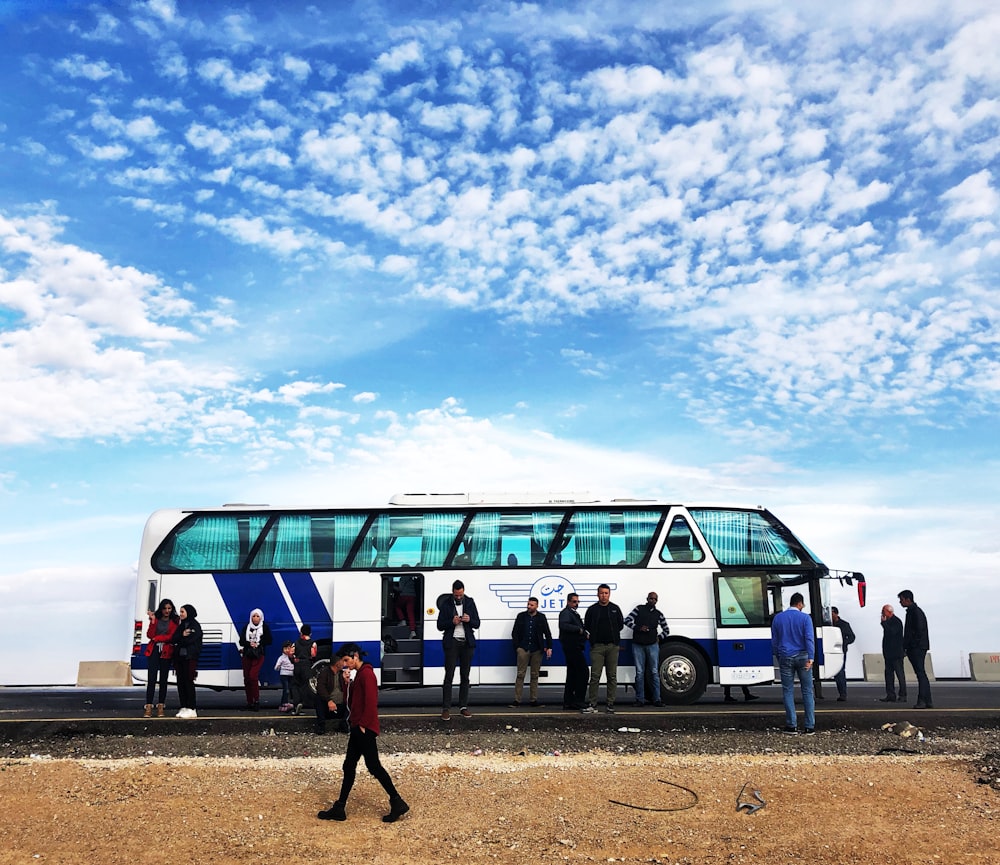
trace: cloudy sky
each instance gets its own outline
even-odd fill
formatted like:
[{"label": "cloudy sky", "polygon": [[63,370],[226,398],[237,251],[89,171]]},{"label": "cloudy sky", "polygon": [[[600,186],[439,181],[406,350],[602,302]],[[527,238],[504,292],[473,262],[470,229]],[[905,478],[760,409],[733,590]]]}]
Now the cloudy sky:
[{"label": "cloudy sky", "polygon": [[0,20],[0,683],[73,683],[79,660],[125,659],[130,644],[134,575],[143,521],[154,508],[248,501],[288,505],[381,503],[402,490],[568,490],[771,507],[831,566],[867,573],[870,607],[860,611],[850,588],[837,595],[860,638],[848,672],[861,675],[860,652],[879,650],[878,607],[909,586],[928,613],[937,674],[966,675],[968,652],[1000,650],[993,604],[997,569],[1000,262],[1000,11],[993,0],[816,3],[751,0],[668,2],[252,2],[3,0]]}]

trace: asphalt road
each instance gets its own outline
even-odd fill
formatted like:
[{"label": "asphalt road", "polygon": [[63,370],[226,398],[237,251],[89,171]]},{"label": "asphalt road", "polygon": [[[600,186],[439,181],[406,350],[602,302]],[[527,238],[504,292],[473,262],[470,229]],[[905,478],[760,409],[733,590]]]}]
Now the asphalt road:
[{"label": "asphalt road", "polygon": [[[780,685],[758,686],[752,690],[760,698],[752,702],[725,703],[720,687],[713,687],[694,705],[661,708],[632,706],[633,693],[620,688],[616,714],[583,716],[561,710],[561,685],[540,687],[541,708],[510,709],[513,687],[478,686],[472,690],[471,709],[480,724],[509,724],[514,718],[541,726],[572,723],[617,725],[641,718],[643,723],[707,729],[737,725],[746,728],[767,727],[783,721]],[[824,699],[817,703],[818,725],[869,728],[875,721],[903,719],[945,727],[1000,725],[1000,684],[956,680],[932,682],[933,710],[916,710],[908,703],[885,704],[877,700],[885,693],[877,683],[849,682],[847,702],[837,702],[833,683],[824,683]],[[145,695],[144,688],[20,687],[0,687],[0,735],[16,735],[34,727],[113,730],[127,732],[137,723],[147,728],[151,722],[141,719]],[[153,723],[176,731],[178,723],[223,732],[267,719],[270,724],[306,725],[311,717],[297,717],[276,713],[280,691],[263,691],[261,713],[239,711],[245,703],[242,692],[198,689],[198,720],[181,722],[173,717],[178,702],[172,685],[167,704],[167,718]],[[380,712],[385,721],[399,729],[422,727],[439,722],[440,687],[380,691]]]}]

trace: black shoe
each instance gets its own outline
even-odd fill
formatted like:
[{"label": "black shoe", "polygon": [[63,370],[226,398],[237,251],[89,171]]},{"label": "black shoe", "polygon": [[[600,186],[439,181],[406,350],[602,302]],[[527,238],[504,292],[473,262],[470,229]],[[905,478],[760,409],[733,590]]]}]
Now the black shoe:
[{"label": "black shoe", "polygon": [[662,708],[664,707],[664,703],[660,700],[656,700],[652,705],[657,708]]},{"label": "black shoe", "polygon": [[257,703],[253,703],[249,708],[249,710],[255,712],[259,712],[260,710],[260,706],[259,702]]},{"label": "black shoe", "polygon": [[845,696],[838,696],[837,699],[838,702],[843,702],[847,701],[847,697]]},{"label": "black shoe", "polygon": [[536,700],[532,700],[529,705],[533,708],[543,708],[544,706]]},{"label": "black shoe", "polygon": [[879,702],[883,702],[887,703],[891,702],[895,702],[897,701],[896,697],[886,696],[878,699]]},{"label": "black shoe", "polygon": [[901,701],[905,701],[907,698],[907,694],[904,692],[899,692],[898,695],[898,700]]},{"label": "black shoe", "polygon": [[633,705],[636,707],[642,707],[646,705],[644,701],[639,699],[635,700]]},{"label": "black shoe", "polygon": [[747,702],[753,701],[759,699],[759,695],[749,693],[744,696],[744,701]]},{"label": "black shoe", "polygon": [[915,709],[926,709],[933,708],[932,704],[921,701],[919,701],[912,707]]},{"label": "black shoe", "polygon": [[509,703],[509,708],[515,709],[519,709],[521,707],[521,703],[520,702],[515,700],[515,701],[510,704]]},{"label": "black shoe", "polygon": [[806,728],[804,731],[803,735],[810,736],[814,736],[816,732],[814,728]]},{"label": "black shoe", "polygon": [[569,711],[578,710],[577,706],[573,704],[563,704],[562,709],[565,711]]},{"label": "black shoe", "polygon": [[382,817],[383,823],[390,823],[395,822],[409,811],[409,806],[401,797],[397,796],[390,799],[390,812]]},{"label": "black shoe", "polygon": [[347,819],[345,804],[337,800],[327,809],[317,813],[317,818],[323,820],[332,820],[343,821]]},{"label": "black shoe", "polygon": [[724,702],[730,703],[734,703],[737,702],[737,699],[731,695],[726,695],[724,698]]},{"label": "black shoe", "polygon": [[795,727],[791,727],[787,726],[783,728],[783,733],[790,735],[798,735],[798,729]]}]

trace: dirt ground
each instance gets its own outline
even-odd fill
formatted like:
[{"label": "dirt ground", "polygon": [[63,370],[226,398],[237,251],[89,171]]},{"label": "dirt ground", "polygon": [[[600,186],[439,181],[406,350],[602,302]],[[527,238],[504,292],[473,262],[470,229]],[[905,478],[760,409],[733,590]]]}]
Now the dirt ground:
[{"label": "dirt ground", "polygon": [[[996,768],[974,743],[939,754],[914,748],[882,754],[845,754],[824,746],[822,734],[790,749],[778,734],[755,750],[744,738],[714,754],[589,750],[573,752],[464,749],[468,742],[417,750],[415,744],[382,736],[382,758],[412,810],[395,825],[380,822],[388,801],[362,767],[343,824],[315,819],[338,791],[344,737],[324,737],[325,753],[304,755],[301,743],[271,758],[256,747],[249,757],[218,756],[241,748],[207,739],[169,755],[162,740],[128,742],[130,756],[99,758],[27,753],[0,758],[0,863],[159,863],[190,860],[203,863],[312,862],[412,865],[416,863],[563,862],[694,863],[848,863],[891,865],[898,863],[1000,863],[995,847],[1000,809]],[[739,800],[754,803],[754,789],[767,804],[753,814],[736,808]]]}]

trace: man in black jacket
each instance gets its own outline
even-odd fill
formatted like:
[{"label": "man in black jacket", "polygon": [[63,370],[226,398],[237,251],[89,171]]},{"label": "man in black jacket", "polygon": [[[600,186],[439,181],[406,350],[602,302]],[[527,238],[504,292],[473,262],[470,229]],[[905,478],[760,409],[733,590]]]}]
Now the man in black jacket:
[{"label": "man in black jacket", "polygon": [[907,695],[903,663],[904,652],[903,647],[903,622],[894,615],[894,608],[889,604],[885,604],[881,612],[881,625],[883,629],[882,650],[885,669],[884,674],[886,689],[886,696],[880,699],[881,702],[897,702],[896,682],[898,681],[898,699],[905,700]]},{"label": "man in black jacket", "polygon": [[607,695],[606,712],[614,715],[617,684],[617,667],[620,644],[620,633],[624,625],[624,619],[621,609],[610,601],[610,587],[606,584],[601,584],[598,588],[598,602],[588,608],[585,618],[585,629],[589,634],[591,649],[591,674],[588,693],[588,706],[581,711],[585,713],[596,713],[599,687],[602,671],[606,671],[607,683]]},{"label": "man in black jacket", "polygon": [[552,637],[546,617],[538,611],[538,598],[530,597],[527,603],[527,609],[517,615],[512,631],[512,637],[517,659],[517,671],[515,683],[515,697],[511,708],[520,708],[524,681],[529,664],[531,670],[530,691],[531,707],[539,707],[538,696],[538,687],[542,654],[549,660],[552,654]]},{"label": "man in black jacket", "polygon": [[581,710],[585,708],[586,691],[589,676],[587,663],[584,654],[584,645],[587,636],[583,620],[578,612],[579,594],[571,593],[567,596],[566,605],[559,615],[559,638],[566,661],[566,680],[564,689],[563,710]]},{"label": "man in black jacket", "polygon": [[461,580],[454,580],[452,594],[439,597],[439,611],[437,621],[437,629],[443,632],[443,644],[445,667],[441,720],[447,721],[451,720],[450,710],[452,702],[452,684],[456,666],[460,667],[460,688],[459,692],[460,714],[466,718],[472,717],[468,707],[471,663],[475,645],[474,630],[480,627],[480,619],[474,600],[465,594],[464,585]]},{"label": "man in black jacket", "polygon": [[912,666],[917,680],[918,688],[917,702],[913,705],[915,709],[933,708],[929,682],[925,667],[926,654],[929,650],[929,636],[926,615],[915,603],[912,591],[903,589],[898,595],[900,603],[906,610],[903,644],[904,651]]},{"label": "man in black jacket", "polygon": [[834,678],[838,692],[837,701],[847,701],[847,682],[846,671],[848,647],[854,642],[856,638],[850,623],[840,617],[837,606],[831,606],[832,623],[841,630],[844,661],[843,665]]}]

